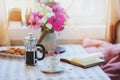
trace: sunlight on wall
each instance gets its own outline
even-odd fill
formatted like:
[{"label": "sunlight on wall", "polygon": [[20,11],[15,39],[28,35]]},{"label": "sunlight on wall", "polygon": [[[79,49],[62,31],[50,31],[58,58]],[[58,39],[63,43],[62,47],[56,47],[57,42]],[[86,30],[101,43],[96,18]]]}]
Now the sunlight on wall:
[{"label": "sunlight on wall", "polygon": [[[87,37],[93,38],[104,39],[105,37],[105,32],[106,26],[105,22],[106,22],[107,6],[107,1],[109,0],[54,0],[59,2],[61,6],[63,6],[69,15],[69,19],[67,24],[66,29],[59,34],[58,32],[57,37],[59,39],[65,40],[63,39],[72,39],[76,40],[77,39],[81,39]],[[36,33],[35,34],[36,38],[37,37],[41,34],[40,33],[38,30],[37,32],[29,29],[28,28],[24,28],[20,26],[11,26],[11,28],[9,28],[9,33],[11,40],[23,40],[26,35],[30,32]],[[29,0],[31,1],[25,0],[13,0],[15,3],[14,5],[13,2],[11,2],[11,0],[6,0],[7,4],[11,3],[10,4],[11,5],[7,5],[8,9],[8,10],[13,7],[17,7],[22,9],[22,15],[26,15],[25,14],[25,12],[26,8],[34,6],[32,1],[35,1],[33,0]],[[23,16],[23,22],[25,17]],[[99,37],[98,35],[99,32]],[[17,32],[17,36],[16,34]],[[19,33],[19,37],[18,35]]]},{"label": "sunlight on wall", "polygon": [[54,1],[58,1],[62,7],[63,6],[67,11],[67,13],[68,13],[70,17],[69,18],[69,23],[78,24],[87,24],[85,23],[90,24],[105,24],[106,20],[107,10],[108,0],[63,0],[65,1],[61,0],[56,0]]},{"label": "sunlight on wall", "polygon": [[[87,37],[91,38],[100,39],[105,39],[105,32],[106,28],[105,30],[105,25],[95,25],[89,26],[90,25],[86,26],[80,26],[75,28],[71,27],[67,27],[66,25],[66,28],[64,30],[59,33],[55,33],[57,34],[57,39],[60,40],[80,40]],[[39,38],[37,37],[39,37],[41,33],[39,29],[37,30],[32,30],[28,28],[24,27],[25,28],[19,28],[21,27],[17,28],[13,28],[9,29],[9,35],[12,41],[13,40],[23,40],[25,36],[27,36],[29,32],[31,32],[35,34],[35,37]],[[16,34],[17,32],[17,36]]]}]

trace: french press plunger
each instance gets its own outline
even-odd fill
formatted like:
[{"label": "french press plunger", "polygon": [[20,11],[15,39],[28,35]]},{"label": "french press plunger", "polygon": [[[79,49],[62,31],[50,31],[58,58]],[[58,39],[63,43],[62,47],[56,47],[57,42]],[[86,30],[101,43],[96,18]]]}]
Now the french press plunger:
[{"label": "french press plunger", "polygon": [[[26,65],[35,66],[36,65],[38,60],[40,60],[44,59],[45,55],[45,50],[44,46],[40,44],[35,44],[37,43],[37,39],[34,37],[33,36],[32,32],[31,34],[30,32],[28,37],[25,37],[24,41],[25,51],[26,51],[25,56],[25,61]],[[42,55],[42,57],[40,58],[38,58],[37,53],[41,53]]]}]

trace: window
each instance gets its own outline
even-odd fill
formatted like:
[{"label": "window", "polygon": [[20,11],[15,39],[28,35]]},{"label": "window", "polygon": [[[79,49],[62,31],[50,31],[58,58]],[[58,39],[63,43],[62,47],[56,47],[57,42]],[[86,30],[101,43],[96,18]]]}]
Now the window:
[{"label": "window", "polygon": [[[53,0],[59,2],[61,6],[65,8],[65,9],[69,15],[69,20],[67,25],[68,27],[66,28],[72,28],[70,29],[65,29],[65,31],[62,31],[60,36],[58,37],[62,39],[66,38],[69,39],[73,39],[74,37],[77,38],[82,38],[88,36],[94,38],[100,38],[104,39],[105,35],[105,31],[107,11],[108,3],[109,0]],[[6,4],[7,10],[8,13],[11,8],[20,8],[22,11],[22,18],[23,26],[24,24],[26,28],[26,25],[23,23],[27,23],[25,21],[25,16],[26,10],[31,8],[35,7],[35,0],[6,0]],[[28,28],[23,32],[26,32],[21,34],[21,38],[24,38],[24,36],[22,36],[23,35],[28,33],[29,32]],[[98,34],[98,30],[99,31],[101,35],[99,36],[97,36],[95,31],[97,31]],[[10,31],[11,37],[12,35],[14,31],[12,31],[14,30]],[[77,35],[75,36],[68,36],[70,35]],[[94,32],[92,31],[93,29],[94,31]],[[76,32],[76,33],[74,32],[75,30]],[[72,38],[67,38],[70,37]],[[18,30],[17,32],[19,32]],[[16,25],[15,26],[16,28]],[[99,28],[96,28],[97,27]],[[20,31],[21,33],[21,30]],[[92,34],[89,34],[90,33]],[[15,35],[14,36],[15,38]]]},{"label": "window", "polygon": [[[26,19],[25,20],[26,16],[25,18],[26,12],[27,10],[33,8],[34,6],[33,2],[34,4],[34,0],[6,0],[6,9],[8,14],[7,15],[8,19],[10,15],[11,14],[9,14],[11,10],[16,10],[14,9],[20,10],[22,19],[22,23],[24,24],[24,23]],[[18,17],[18,15],[16,16],[14,15],[16,17]],[[18,25],[17,23],[15,26]],[[13,18],[13,14],[12,16]]]},{"label": "window", "polygon": [[[69,23],[72,24],[87,24],[85,23],[90,24],[104,24],[106,22],[107,6],[107,0],[54,0],[58,2],[59,2],[61,6],[63,6],[69,15],[70,16],[69,19]],[[25,19],[25,13],[26,9],[31,8],[33,8],[35,6],[34,3],[36,1],[32,0],[6,0],[7,12],[12,8],[20,8],[22,11],[22,19],[24,23]]]},{"label": "window", "polygon": [[63,0],[65,1],[61,0],[60,1],[61,5],[67,9],[65,10],[69,10],[68,11],[70,18],[69,22],[71,23],[78,24],[105,24],[106,20],[107,10],[107,6],[108,0]]}]

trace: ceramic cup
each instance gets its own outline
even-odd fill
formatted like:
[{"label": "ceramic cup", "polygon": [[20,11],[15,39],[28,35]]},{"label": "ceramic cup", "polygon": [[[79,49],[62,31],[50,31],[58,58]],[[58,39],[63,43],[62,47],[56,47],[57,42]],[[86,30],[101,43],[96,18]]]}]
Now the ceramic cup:
[{"label": "ceramic cup", "polygon": [[48,70],[52,70],[51,71],[55,69],[55,66],[56,68],[59,62],[59,58],[55,56],[49,56],[45,58],[44,61],[45,65],[47,66]]}]

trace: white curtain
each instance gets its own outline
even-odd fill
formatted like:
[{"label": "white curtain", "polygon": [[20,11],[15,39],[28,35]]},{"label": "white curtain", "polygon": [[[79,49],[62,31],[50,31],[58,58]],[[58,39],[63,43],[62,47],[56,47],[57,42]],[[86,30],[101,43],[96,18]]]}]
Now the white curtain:
[{"label": "white curtain", "polygon": [[88,25],[95,24],[104,24],[106,20],[106,9],[107,1],[109,0],[53,0],[59,2],[61,6],[65,8],[65,11],[66,9],[69,16],[69,18],[68,22],[70,25],[73,24],[79,25],[84,24],[82,25],[90,24]]},{"label": "white curtain", "polygon": [[10,42],[8,34],[8,28],[7,19],[5,5],[5,0],[0,0],[0,46],[6,45],[10,45]]},{"label": "white curtain", "polygon": [[119,19],[120,17],[120,0],[116,0],[116,8]]},{"label": "white curtain", "polygon": [[[114,43],[115,43],[115,39],[116,41],[115,36],[115,31],[116,33],[115,28],[116,22],[119,20],[118,15],[118,13],[116,9],[116,0],[109,0],[108,3],[109,3],[108,6],[108,12],[107,10],[108,14],[107,18],[107,22],[106,26],[107,24],[106,33],[106,41],[108,41]],[[120,1],[120,0],[119,0],[119,1]]]},{"label": "white curtain", "polygon": [[116,43],[120,43],[120,34],[119,36],[120,32],[120,0],[116,0],[116,4],[115,2],[116,6],[116,11],[119,19],[117,23],[116,24],[116,29],[115,33],[117,33],[115,35],[116,39]]}]

